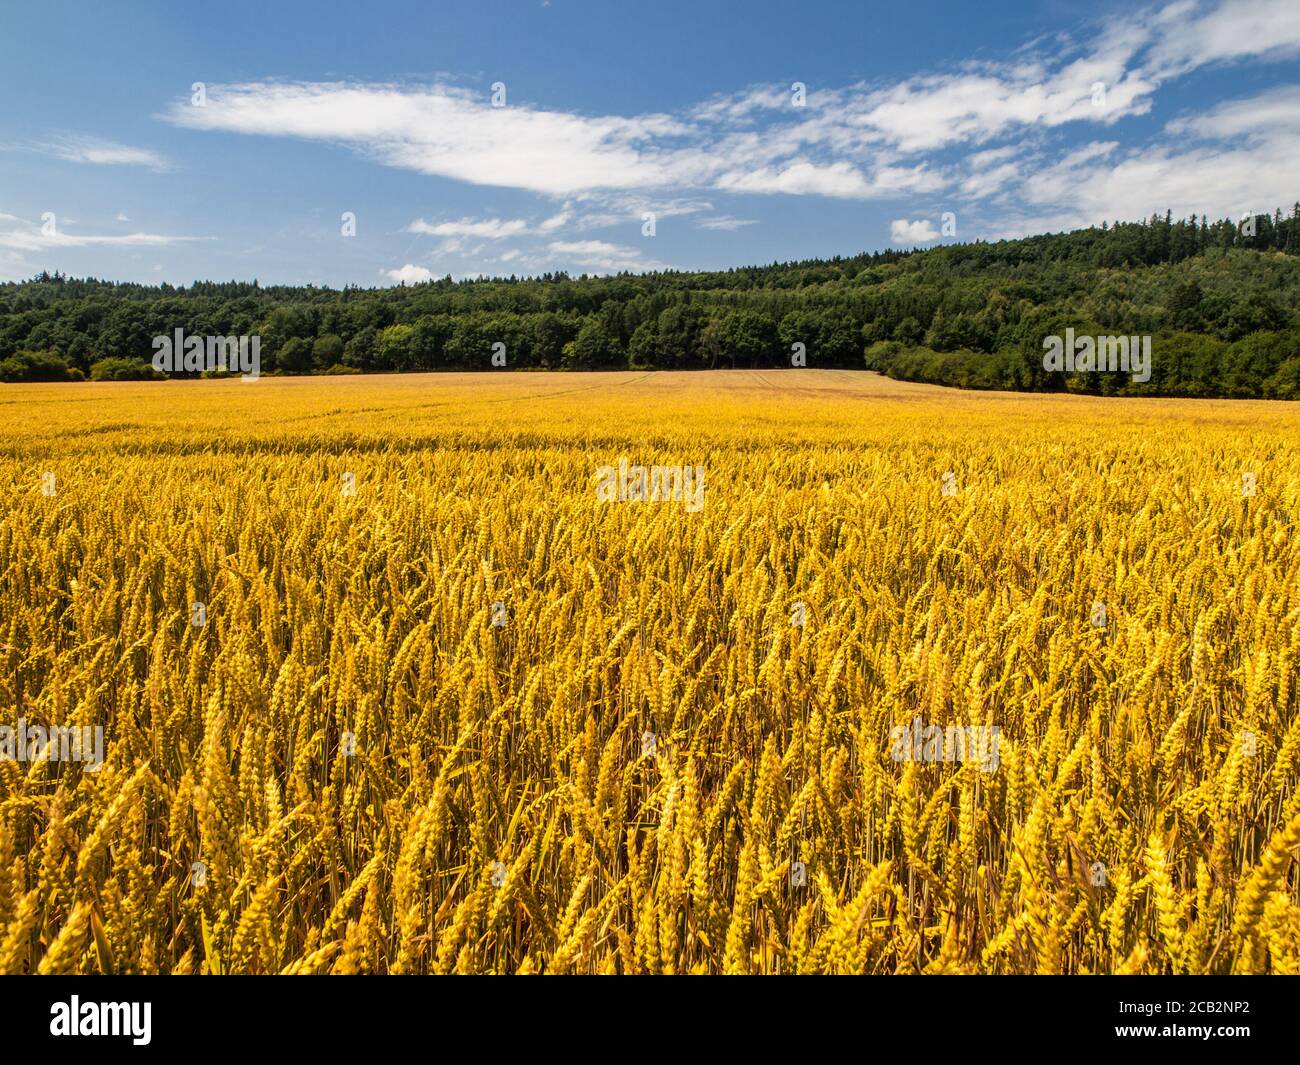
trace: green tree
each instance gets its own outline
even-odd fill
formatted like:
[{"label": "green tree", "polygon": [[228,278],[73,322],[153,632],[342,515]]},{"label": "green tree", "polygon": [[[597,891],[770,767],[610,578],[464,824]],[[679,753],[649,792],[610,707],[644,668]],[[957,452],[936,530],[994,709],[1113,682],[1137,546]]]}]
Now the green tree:
[{"label": "green tree", "polygon": [[312,368],[313,354],[313,347],[310,341],[297,337],[290,337],[280,348],[276,358],[276,368],[286,372],[298,374],[310,372]]},{"label": "green tree", "polygon": [[567,366],[572,369],[592,369],[618,366],[624,364],[625,356],[616,336],[599,317],[592,316],[585,319],[578,331],[571,348],[571,360]]},{"label": "green tree", "polygon": [[323,370],[342,362],[344,351],[344,342],[340,336],[330,333],[317,338],[312,347],[312,362],[317,370]]},{"label": "green tree", "polygon": [[44,382],[63,381],[79,379],[83,376],[80,372],[69,367],[63,359],[51,351],[25,351],[20,351],[0,362],[0,381],[9,382]]},{"label": "green tree", "polygon": [[718,321],[717,339],[722,348],[723,356],[729,359],[732,366],[756,367],[762,365],[772,365],[779,357],[780,341],[775,323],[768,314],[746,309],[725,312]]},{"label": "green tree", "polygon": [[915,345],[921,343],[925,336],[925,330],[915,317],[909,316],[901,320],[894,331],[894,339],[905,345]]},{"label": "green tree", "polygon": [[375,360],[379,369],[390,372],[402,372],[411,370],[415,366],[416,358],[414,340],[414,329],[412,325],[396,324],[387,327],[379,333],[376,343]]},{"label": "green tree", "polygon": [[165,379],[166,375],[154,369],[151,363],[129,358],[107,358],[95,362],[90,369],[90,379],[98,381],[139,380],[158,380]]},{"label": "green tree", "polygon": [[657,350],[658,334],[656,321],[648,320],[637,326],[630,339],[628,349],[628,368],[639,370],[654,368],[657,364]]}]

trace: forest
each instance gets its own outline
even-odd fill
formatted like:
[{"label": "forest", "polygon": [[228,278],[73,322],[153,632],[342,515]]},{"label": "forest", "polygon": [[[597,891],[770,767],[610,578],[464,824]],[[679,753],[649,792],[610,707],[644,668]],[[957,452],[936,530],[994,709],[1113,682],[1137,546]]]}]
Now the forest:
[{"label": "forest", "polygon": [[[522,369],[694,369],[792,366],[799,344],[809,367],[872,369],[896,378],[973,388],[1141,395],[1300,398],[1300,202],[1285,216],[1282,210],[1237,221],[1154,216],[1142,222],[1117,222],[1067,233],[746,267],[724,271],[451,280],[384,288],[271,286],[236,281],[150,286],[48,274],[0,285],[0,381],[142,380],[160,375],[152,368],[153,338],[161,335],[260,336],[262,374],[327,374]],[[1150,380],[1099,371],[1049,373],[1043,369],[1043,340],[1069,328],[1080,334],[1133,334],[1153,338]]]}]

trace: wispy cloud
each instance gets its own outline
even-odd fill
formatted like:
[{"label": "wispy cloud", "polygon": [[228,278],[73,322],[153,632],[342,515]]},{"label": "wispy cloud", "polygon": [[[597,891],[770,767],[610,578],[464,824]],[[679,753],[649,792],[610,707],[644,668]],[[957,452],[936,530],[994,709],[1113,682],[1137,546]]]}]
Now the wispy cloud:
[{"label": "wispy cloud", "polygon": [[70,223],[60,223],[56,217],[36,222],[24,220],[12,215],[0,214],[0,223],[16,223],[0,230],[0,246],[21,251],[37,251],[99,246],[139,247],[146,246],[162,246],[204,239],[197,237],[148,233],[142,232],[112,235],[98,235],[67,232],[64,226]]},{"label": "wispy cloud", "polygon": [[478,220],[467,218],[457,221],[432,224],[421,218],[414,221],[406,228],[408,232],[439,237],[472,237],[490,240],[498,240],[523,234],[529,230],[529,224],[523,220],[482,219]]},{"label": "wispy cloud", "polygon": [[206,106],[177,102],[165,113],[170,122],[190,128],[325,140],[354,145],[385,164],[480,185],[520,188],[560,196],[595,188],[632,188],[670,184],[680,172],[669,153],[651,148],[652,141],[688,132],[678,120],[665,115],[588,117],[521,106],[492,107],[486,95],[443,84],[418,87],[389,84],[263,82],[208,86]]},{"label": "wispy cloud", "polygon": [[1091,142],[1055,161],[1045,162],[1007,192],[1002,202],[1014,204],[993,236],[1006,237],[1052,229],[1069,229],[1110,219],[1134,219],[1169,210],[1177,217],[1193,214],[1232,215],[1267,210],[1296,200],[1295,175],[1300,172],[1300,100],[1300,87],[1291,86],[1224,103],[1203,115],[1182,118],[1168,124],[1165,137],[1143,146],[1124,147],[1115,141]]},{"label": "wispy cloud", "polygon": [[548,251],[555,261],[591,272],[614,273],[623,271],[654,270],[668,269],[667,265],[644,256],[638,248],[597,240],[580,241],[553,241],[548,246]]},{"label": "wispy cloud", "polygon": [[1180,0],[1162,9],[1151,20],[1153,43],[1148,61],[1156,77],[1166,78],[1178,76],[1199,67],[1249,58],[1276,60],[1300,55],[1300,5],[1288,0],[1234,0],[1218,4],[1204,0]]},{"label": "wispy cloud", "polygon": [[757,224],[757,219],[746,219],[723,215],[699,220],[697,224],[699,228],[709,230],[732,231],[751,225]]},{"label": "wispy cloud", "polygon": [[902,185],[903,171],[882,174],[878,184],[854,162],[810,159],[798,135],[787,142],[704,126],[688,118],[659,114],[593,117],[521,106],[493,108],[483,96],[449,85],[415,87],[386,84],[264,82],[209,86],[205,107],[177,101],[164,115],[169,121],[189,128],[325,140],[351,145],[387,165],[481,185],[518,188],[562,198],[615,190],[644,192],[677,188],[858,197],[887,193]]},{"label": "wispy cloud", "polygon": [[1252,97],[1224,102],[1203,115],[1180,118],[1167,124],[1169,134],[1223,139],[1240,136],[1244,138],[1256,139],[1278,133],[1295,132],[1300,126],[1300,86],[1293,85],[1279,87]]},{"label": "wispy cloud", "polygon": [[82,164],[143,167],[157,171],[166,171],[172,168],[168,160],[155,151],[77,133],[59,133],[46,140],[23,146],[29,150],[41,152],[66,161]]},{"label": "wispy cloud", "polygon": [[[260,81],[208,86],[206,107],[177,100],[163,117],[186,128],[334,142],[362,152],[382,164],[478,185],[523,189],[565,202],[560,213],[539,224],[517,219],[417,220],[411,231],[442,238],[450,251],[470,240],[493,241],[594,228],[635,220],[637,204],[685,202],[687,211],[709,211],[708,194],[788,195],[867,200],[941,194],[962,201],[989,201],[989,217],[1073,217],[1090,222],[1146,201],[1131,173],[1173,181],[1174,191],[1200,184],[1205,208],[1241,180],[1237,195],[1264,202],[1292,157],[1287,142],[1257,140],[1226,154],[1159,142],[1144,149],[1141,160],[1115,149],[1116,165],[1094,156],[1088,167],[1104,179],[1088,187],[1075,178],[1071,160],[1051,157],[1042,141],[1069,125],[1108,133],[1126,119],[1147,114],[1162,84],[1200,67],[1252,57],[1269,61],[1300,54],[1300,5],[1293,0],[1180,0],[1103,19],[1077,38],[1032,42],[1001,60],[976,60],[894,82],[810,88],[801,107],[788,86],[764,84],[700,102],[675,114],[589,115],[525,105],[492,107],[487,94],[447,84]],[[1284,125],[1293,97],[1278,93],[1248,114],[1222,111],[1214,121]],[[721,231],[748,223],[725,215],[696,224]],[[1206,119],[1188,119],[1185,129],[1199,136],[1216,135]],[[1151,194],[1173,203],[1164,186],[1147,186]]]}]

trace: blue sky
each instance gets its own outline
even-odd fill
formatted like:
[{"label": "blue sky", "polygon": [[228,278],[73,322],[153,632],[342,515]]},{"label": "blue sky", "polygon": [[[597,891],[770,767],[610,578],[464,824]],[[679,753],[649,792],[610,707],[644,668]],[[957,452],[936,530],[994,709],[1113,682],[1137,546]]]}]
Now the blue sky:
[{"label": "blue sky", "polygon": [[[5,6],[0,23],[0,281],[42,271],[184,285],[197,278],[369,286],[452,276],[711,268],[1066,229],[1161,210],[1224,216],[1271,209],[1300,199],[1300,0],[1180,0],[1148,7],[1067,0],[853,3],[576,2],[375,3],[57,3]],[[343,236],[344,212],[355,214],[355,236]],[[493,84],[504,83],[504,106],[493,106]]]}]

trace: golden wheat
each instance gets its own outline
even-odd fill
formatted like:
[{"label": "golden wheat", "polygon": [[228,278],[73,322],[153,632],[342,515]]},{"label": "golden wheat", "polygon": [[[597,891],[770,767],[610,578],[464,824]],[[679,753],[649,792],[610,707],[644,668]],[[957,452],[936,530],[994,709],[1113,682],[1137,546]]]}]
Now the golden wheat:
[{"label": "golden wheat", "polygon": [[[443,376],[6,387],[0,447],[0,725],[103,726],[103,768],[72,759],[0,760],[0,970],[7,972],[735,972],[1300,972],[1297,664],[1300,660],[1300,412],[1283,404],[958,394],[841,371],[710,374]],[[705,503],[597,501],[597,469],[620,462],[705,467]],[[890,744],[918,719],[967,737],[999,730],[998,762],[898,759]]]}]

